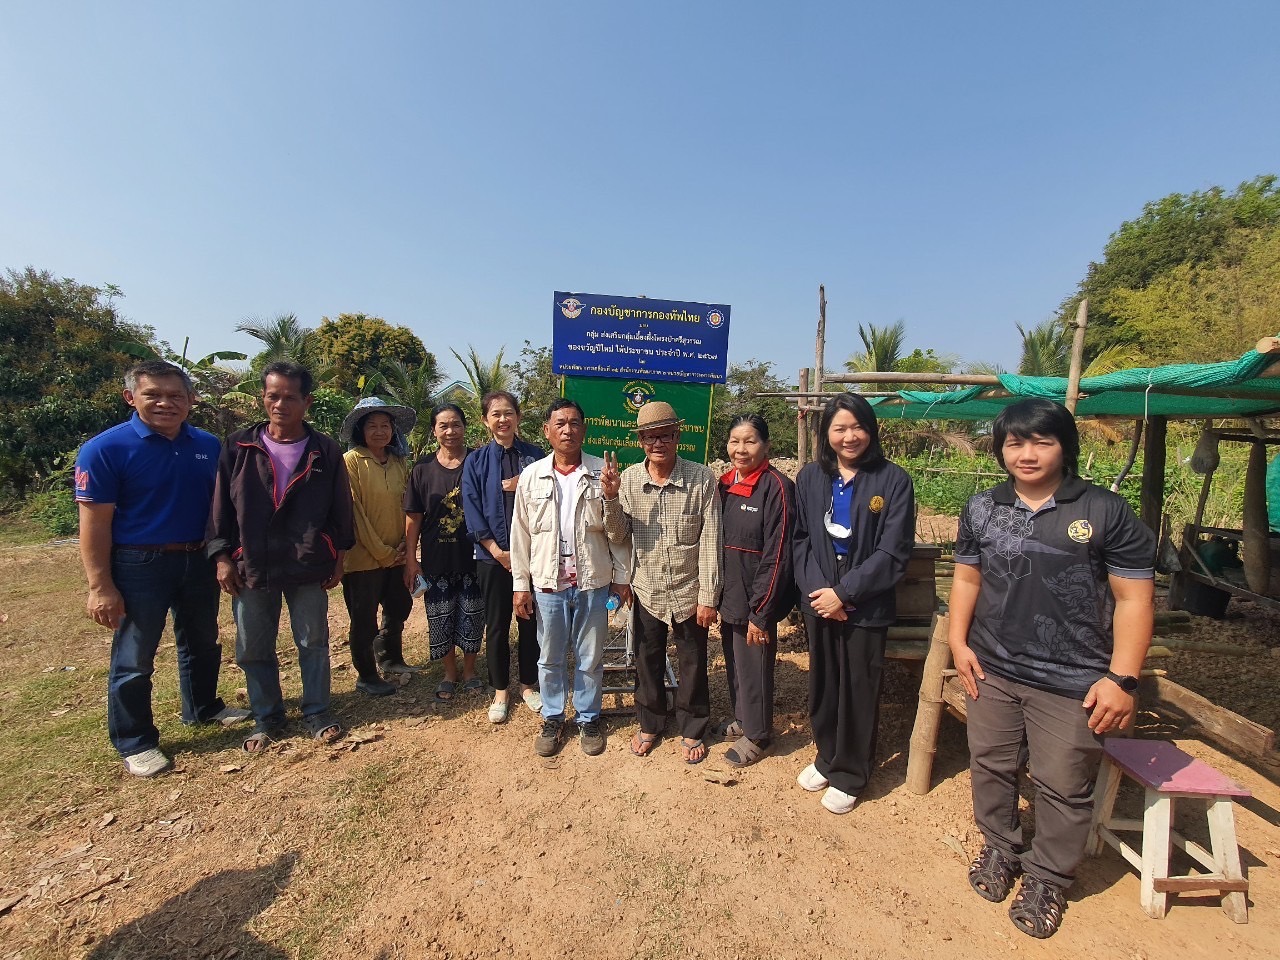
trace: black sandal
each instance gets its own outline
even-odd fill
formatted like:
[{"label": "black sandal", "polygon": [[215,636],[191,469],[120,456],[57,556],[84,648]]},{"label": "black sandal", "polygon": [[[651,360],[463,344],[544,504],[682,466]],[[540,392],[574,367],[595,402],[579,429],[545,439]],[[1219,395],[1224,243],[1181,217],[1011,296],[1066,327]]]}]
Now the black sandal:
[{"label": "black sandal", "polygon": [[1009,910],[1010,919],[1019,930],[1037,939],[1047,939],[1058,931],[1066,905],[1064,892],[1061,887],[1028,875],[1023,880],[1022,885]]},{"label": "black sandal", "polygon": [[971,887],[983,898],[994,903],[1003,902],[1009,894],[1017,878],[1022,872],[1021,864],[1017,861],[1009,858],[992,846],[985,844],[970,866],[968,877]]}]

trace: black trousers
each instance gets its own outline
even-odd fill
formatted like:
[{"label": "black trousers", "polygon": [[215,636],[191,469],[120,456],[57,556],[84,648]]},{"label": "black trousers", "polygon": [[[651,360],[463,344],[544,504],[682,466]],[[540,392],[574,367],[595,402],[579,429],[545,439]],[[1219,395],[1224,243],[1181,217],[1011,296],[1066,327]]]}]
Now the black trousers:
[{"label": "black trousers", "polygon": [[768,632],[769,641],[761,645],[749,645],[746,640],[748,628],[746,624],[737,624],[721,621],[721,635],[731,704],[736,719],[743,729],[743,734],[757,745],[766,746],[771,742],[774,698],[774,681],[777,646],[777,634],[776,623]]},{"label": "black trousers", "polygon": [[637,681],[635,700],[641,732],[663,733],[668,719],[665,683],[666,648],[669,633],[675,642],[679,680],[674,699],[676,721],[680,736],[693,740],[703,740],[709,729],[710,702],[707,666],[708,629],[698,625],[696,617],[691,617],[672,626],[648,613],[637,599],[633,598]]},{"label": "black trousers", "polygon": [[[496,690],[506,690],[510,685],[510,630],[513,613],[513,575],[500,564],[476,560],[477,577],[484,604],[488,669],[490,685]],[[517,618],[517,650],[519,682],[527,686],[536,686],[538,682],[538,662],[540,652],[537,637],[536,618],[525,619]]]},{"label": "black trousers", "polygon": [[876,746],[879,700],[888,627],[866,628],[805,614],[810,656],[809,681],[810,717],[817,753],[815,768],[835,788],[854,797],[863,792],[870,778]]},{"label": "black trousers", "polygon": [[[403,581],[404,570],[402,566],[347,573],[342,578],[344,600],[351,620],[349,639],[352,662],[360,678],[367,681],[378,679],[378,664],[403,662],[402,638],[404,625],[412,609],[412,598]],[[378,621],[379,607],[382,614],[380,627]]]}]

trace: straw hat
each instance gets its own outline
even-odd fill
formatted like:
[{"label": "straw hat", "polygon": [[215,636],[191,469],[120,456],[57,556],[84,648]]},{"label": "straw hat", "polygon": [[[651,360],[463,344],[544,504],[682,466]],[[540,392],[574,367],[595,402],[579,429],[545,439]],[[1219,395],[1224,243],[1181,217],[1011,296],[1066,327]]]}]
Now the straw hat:
[{"label": "straw hat", "polygon": [[384,403],[377,395],[361,399],[343,421],[340,431],[340,440],[344,443],[351,444],[353,437],[353,433],[358,423],[364,418],[374,413],[382,413],[391,416],[396,432],[405,437],[413,428],[417,420],[417,413],[409,407]]},{"label": "straw hat", "polygon": [[643,431],[684,424],[684,420],[678,417],[673,407],[668,403],[661,401],[649,401],[641,406],[638,411],[636,425],[632,432],[638,433]]}]

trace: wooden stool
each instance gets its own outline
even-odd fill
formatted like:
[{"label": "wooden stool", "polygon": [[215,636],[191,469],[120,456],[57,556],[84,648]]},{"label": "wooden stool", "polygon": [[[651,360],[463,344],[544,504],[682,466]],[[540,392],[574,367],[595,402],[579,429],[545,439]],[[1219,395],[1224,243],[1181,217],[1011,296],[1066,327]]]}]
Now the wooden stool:
[{"label": "wooden stool", "polygon": [[[1232,798],[1252,796],[1250,792],[1205,763],[1195,759],[1172,744],[1161,741],[1114,738],[1105,740],[1104,757],[1094,793],[1094,810],[1086,854],[1098,855],[1104,842],[1115,848],[1141,874],[1141,906],[1151,918],[1164,918],[1169,894],[1200,890],[1218,890],[1225,913],[1236,923],[1246,923],[1248,882],[1242,874],[1234,822]],[[1172,829],[1175,799],[1194,798],[1206,801],[1212,853]],[[1144,816],[1143,820],[1115,818],[1112,813],[1122,774],[1130,776],[1145,787]],[[1169,877],[1171,845],[1175,844],[1211,873]],[[1118,837],[1115,831],[1142,831],[1142,845],[1140,854]]]}]

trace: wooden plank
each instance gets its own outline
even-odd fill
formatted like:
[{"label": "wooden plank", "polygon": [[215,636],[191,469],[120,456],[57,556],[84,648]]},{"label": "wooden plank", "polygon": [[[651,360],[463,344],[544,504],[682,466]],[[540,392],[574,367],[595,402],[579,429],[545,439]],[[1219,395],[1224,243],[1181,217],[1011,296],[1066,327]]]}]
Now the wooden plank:
[{"label": "wooden plank", "polygon": [[1179,893],[1202,890],[1210,890],[1248,892],[1249,884],[1247,880],[1229,880],[1217,874],[1201,874],[1155,879],[1153,885],[1157,892]]},{"label": "wooden plank", "polygon": [[1140,689],[1144,702],[1165,707],[1193,722],[1206,738],[1230,751],[1242,751],[1251,756],[1274,760],[1275,733],[1270,729],[1246,719],[1171,681],[1166,677],[1143,677],[1140,681]]},{"label": "wooden plank", "polygon": [[1112,737],[1104,742],[1104,752],[1111,761],[1144,786],[1162,793],[1186,794],[1206,797],[1233,796],[1251,796],[1251,792],[1206,763],[1192,757],[1173,744],[1165,741]]}]

